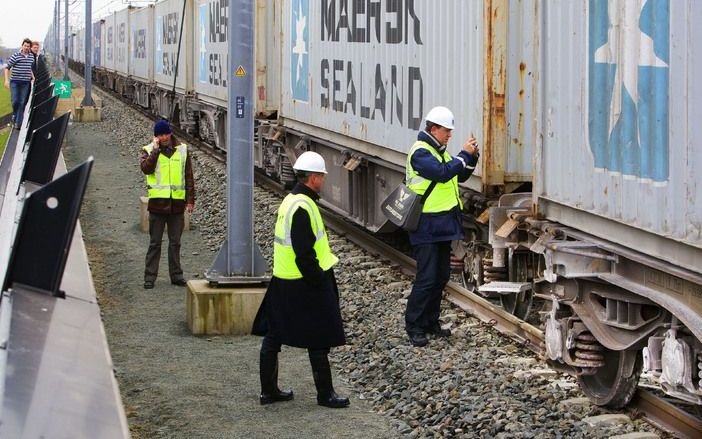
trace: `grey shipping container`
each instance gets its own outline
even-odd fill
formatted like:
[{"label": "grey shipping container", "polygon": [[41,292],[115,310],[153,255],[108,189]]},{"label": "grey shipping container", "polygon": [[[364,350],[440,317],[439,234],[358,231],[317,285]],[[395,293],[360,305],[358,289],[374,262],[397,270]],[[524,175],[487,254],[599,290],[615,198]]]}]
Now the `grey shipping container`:
[{"label": "grey shipping container", "polygon": [[539,79],[542,96],[540,104],[539,137],[543,139],[539,149],[535,195],[540,213],[548,218],[696,272],[702,272],[702,171],[702,85],[699,80],[702,75],[702,1],[627,1],[581,0],[562,2],[540,2],[541,14],[542,74]]},{"label": "grey shipping container", "polygon": [[455,154],[471,134],[481,143],[483,152],[479,167],[467,186],[483,193],[491,186],[505,186],[507,191],[525,182],[531,183],[535,134],[534,73],[539,50],[535,42],[537,19],[536,1],[484,1],[445,0],[440,2],[383,0],[371,2],[284,0],[283,25],[281,115],[286,126],[373,156],[399,166],[404,166],[406,155],[423,123],[423,117],[432,106],[448,106],[455,114],[456,126],[449,150]]}]

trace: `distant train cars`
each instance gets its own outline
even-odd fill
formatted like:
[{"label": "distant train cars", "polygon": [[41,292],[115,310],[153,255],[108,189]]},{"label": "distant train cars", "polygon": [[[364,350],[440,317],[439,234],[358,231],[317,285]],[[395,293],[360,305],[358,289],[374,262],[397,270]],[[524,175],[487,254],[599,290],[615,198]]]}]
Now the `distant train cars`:
[{"label": "distant train cars", "polygon": [[[406,156],[429,108],[438,104],[451,108],[457,117],[450,150],[456,152],[470,134],[480,140],[482,153],[476,172],[461,188],[467,241],[455,252],[465,260],[464,278],[479,294],[496,299],[514,315],[525,317],[535,296],[546,300],[544,316],[549,362],[576,374],[585,393],[600,405],[620,406],[629,402],[643,369],[669,393],[698,404],[702,401],[700,374],[702,367],[702,136],[701,82],[702,52],[701,2],[644,0],[628,2],[600,0],[550,1],[287,0],[256,0],[256,53],[255,90],[258,132],[254,146],[256,166],[285,183],[294,178],[290,164],[302,150],[317,150],[331,164],[322,198],[325,205],[371,231],[386,231],[388,224],[378,205],[403,180]],[[148,7],[123,9],[94,24],[94,75],[100,84],[219,148],[226,149],[229,10],[227,0],[165,0]],[[72,45],[78,68],[83,55],[79,40]]]}]

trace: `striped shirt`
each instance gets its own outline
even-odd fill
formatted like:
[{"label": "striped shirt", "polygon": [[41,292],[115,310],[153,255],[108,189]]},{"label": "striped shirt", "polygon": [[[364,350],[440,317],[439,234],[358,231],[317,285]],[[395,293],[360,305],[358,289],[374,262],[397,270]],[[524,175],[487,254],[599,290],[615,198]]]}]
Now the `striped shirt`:
[{"label": "striped shirt", "polygon": [[25,55],[21,52],[17,52],[9,58],[6,69],[11,69],[11,81],[26,81],[28,82],[32,80],[32,68],[34,61],[34,57],[32,53]]}]

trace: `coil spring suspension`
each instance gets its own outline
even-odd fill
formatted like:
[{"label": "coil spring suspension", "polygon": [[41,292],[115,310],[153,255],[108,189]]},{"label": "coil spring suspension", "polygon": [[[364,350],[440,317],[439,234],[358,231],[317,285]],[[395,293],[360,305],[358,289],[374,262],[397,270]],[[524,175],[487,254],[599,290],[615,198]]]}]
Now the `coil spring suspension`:
[{"label": "coil spring suspension", "polygon": [[508,280],[508,276],[507,267],[493,267],[493,259],[487,257],[482,259],[483,273],[483,282],[487,284],[494,281],[504,281]]},{"label": "coil spring suspension", "polygon": [[702,391],[702,351],[697,354],[698,379],[699,378],[698,384],[698,388]]},{"label": "coil spring suspension", "polygon": [[574,366],[586,369],[595,369],[605,365],[604,354],[603,355],[604,348],[590,332],[582,332],[575,338],[574,354],[575,362]]}]

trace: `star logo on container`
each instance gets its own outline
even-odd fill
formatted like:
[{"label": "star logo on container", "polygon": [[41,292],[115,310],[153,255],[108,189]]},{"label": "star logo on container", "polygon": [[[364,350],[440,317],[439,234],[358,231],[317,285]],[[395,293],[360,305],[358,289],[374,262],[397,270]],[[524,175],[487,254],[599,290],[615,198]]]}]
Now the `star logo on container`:
[{"label": "star logo on container", "polygon": [[291,89],[293,99],[304,102],[309,102],[309,54],[308,50],[309,42],[309,0],[293,0],[291,3],[291,40],[292,44],[291,53],[290,71],[291,77]]},{"label": "star logo on container", "polygon": [[207,41],[208,19],[208,4],[205,3],[199,6],[199,42],[200,40],[199,49],[199,81],[202,83],[208,83],[207,51]]},{"label": "star logo on container", "polygon": [[665,185],[669,177],[669,114],[668,93],[669,89],[670,9],[669,0],[623,0],[619,1],[589,0],[589,111],[588,122],[590,146],[597,170],[656,185]]}]

